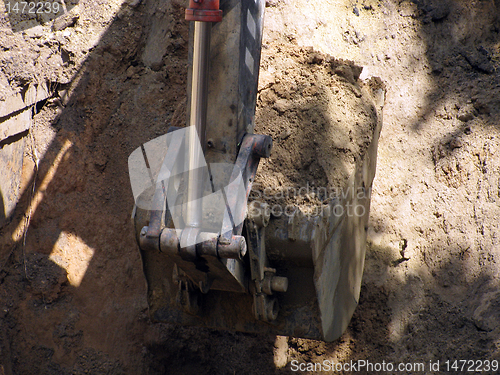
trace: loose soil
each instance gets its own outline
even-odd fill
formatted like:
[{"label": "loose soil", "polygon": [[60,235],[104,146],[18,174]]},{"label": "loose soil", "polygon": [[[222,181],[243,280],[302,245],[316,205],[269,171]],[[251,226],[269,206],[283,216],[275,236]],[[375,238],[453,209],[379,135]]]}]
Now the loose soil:
[{"label": "loose soil", "polygon": [[337,198],[355,169],[357,159],[361,161],[372,139],[378,117],[375,99],[378,90],[384,91],[377,79],[364,83],[358,79],[362,69],[349,61],[341,61],[310,48],[299,47],[293,44],[277,41],[270,44],[265,44],[262,55],[259,92],[256,117],[256,132],[270,135],[274,141],[271,159],[262,159],[253,189],[257,197],[262,197],[270,204],[290,205],[304,209]]},{"label": "loose soil", "polygon": [[[373,115],[370,100],[364,98],[362,81],[377,75],[385,83],[387,91],[377,170],[373,190],[365,272],[359,305],[345,334],[333,344],[286,337],[261,336],[172,326],[150,322],[147,312],[146,287],[130,218],[133,199],[128,183],[127,157],[136,147],[164,133],[169,126],[185,122],[188,27],[183,20],[184,2],[149,0],[80,1],[65,19],[13,33],[5,13],[0,19],[0,101],[21,90],[30,82],[49,80],[53,96],[34,107],[34,123],[27,138],[21,200],[10,223],[0,229],[0,374],[291,374],[291,361],[356,360],[422,363],[460,359],[500,359],[499,277],[500,273],[500,163],[499,150],[500,80],[500,1],[380,0],[323,2],[267,0],[264,44],[258,104],[257,131],[274,136],[275,146],[273,157],[262,165],[259,181],[277,189],[288,186],[334,186],[349,174],[351,163],[366,142],[351,144],[349,131],[366,131]],[[341,124],[329,138],[319,136],[327,124]]]}]

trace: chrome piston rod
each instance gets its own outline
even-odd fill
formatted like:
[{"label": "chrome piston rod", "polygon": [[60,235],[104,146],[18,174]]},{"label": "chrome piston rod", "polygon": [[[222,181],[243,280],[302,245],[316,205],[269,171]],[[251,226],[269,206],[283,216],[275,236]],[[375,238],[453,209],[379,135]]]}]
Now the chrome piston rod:
[{"label": "chrome piston rod", "polygon": [[[201,199],[203,191],[203,175],[205,168],[201,168],[204,163],[205,138],[207,109],[208,79],[210,41],[212,22],[207,22],[195,21],[194,28],[193,63],[191,85],[190,126],[192,130],[189,134],[188,146],[189,150],[189,166],[187,200],[186,227],[199,228],[201,225],[201,216],[202,214]],[[201,148],[197,146],[198,136]]]}]

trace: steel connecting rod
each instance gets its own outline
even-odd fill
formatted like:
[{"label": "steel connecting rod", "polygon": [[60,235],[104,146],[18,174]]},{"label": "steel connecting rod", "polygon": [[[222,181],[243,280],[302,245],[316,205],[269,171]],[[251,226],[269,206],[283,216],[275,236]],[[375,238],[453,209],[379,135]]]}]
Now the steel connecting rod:
[{"label": "steel connecting rod", "polygon": [[[201,226],[201,202],[203,182],[203,177],[204,168],[201,168],[204,163],[204,157],[207,107],[208,77],[209,58],[211,27],[211,22],[195,21],[194,28],[194,39],[193,62],[191,90],[190,123],[191,129],[188,142],[189,152],[189,167],[187,196],[188,200],[187,204],[186,223],[187,227],[198,228]],[[197,147],[198,143],[198,136],[201,147]]]},{"label": "steel connecting rod", "polygon": [[[190,126],[192,130],[189,135],[189,172],[188,176],[186,226],[192,228],[199,228],[201,224],[201,203],[203,183],[203,171],[205,143],[207,107],[208,83],[210,42],[212,22],[222,22],[222,12],[219,8],[219,0],[190,0],[189,5],[185,12],[185,20],[194,22],[193,66],[191,84]],[[202,147],[197,147],[198,141],[197,136]]]}]

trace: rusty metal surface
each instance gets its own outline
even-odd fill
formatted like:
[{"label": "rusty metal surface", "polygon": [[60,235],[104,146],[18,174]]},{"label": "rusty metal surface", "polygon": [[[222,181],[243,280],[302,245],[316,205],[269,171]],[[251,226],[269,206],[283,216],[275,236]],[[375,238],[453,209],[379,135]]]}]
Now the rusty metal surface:
[{"label": "rusty metal surface", "polygon": [[222,21],[222,12],[219,8],[219,0],[206,0],[202,1],[196,0],[190,0],[189,6],[185,11],[185,16],[186,20],[191,21],[214,22],[218,22]]},{"label": "rusty metal surface", "polygon": [[[211,289],[229,291],[243,293],[248,290],[247,281],[242,273],[239,278],[235,278],[226,265],[237,263],[243,268],[243,264],[239,258],[234,255],[234,251],[230,254],[226,254],[236,257],[232,259],[222,259],[217,256],[216,247],[213,254],[201,254],[202,251],[191,259],[184,258],[180,248],[175,251],[150,251],[163,254],[172,264],[167,265],[170,267],[173,263],[178,265],[196,285],[204,284],[208,281]],[[166,236],[174,229],[167,229],[162,232],[161,243],[168,243],[171,236]],[[160,244],[161,249],[165,250],[166,247]],[[235,242],[239,245],[239,241],[235,238]],[[202,246],[201,243],[195,246]]]},{"label": "rusty metal surface", "polygon": [[[160,250],[170,256],[173,260],[200,289],[210,288],[220,290],[242,292],[248,292],[248,278],[242,258],[246,252],[246,245],[245,238],[241,236],[243,224],[246,213],[246,204],[257,169],[261,155],[268,156],[271,148],[272,142],[269,136],[246,134],[240,147],[238,157],[234,166],[230,181],[239,183],[234,185],[230,184],[224,188],[226,205],[220,235],[202,232],[197,228],[187,226],[180,233],[179,242],[173,238],[179,235],[178,230],[166,228],[160,233],[158,229],[161,215],[155,210],[151,210],[149,226],[142,228],[139,238],[141,249],[145,250],[156,251]],[[167,195],[163,192],[169,186],[157,186],[156,193],[154,197],[155,201]],[[155,202],[152,208],[158,208],[161,202]],[[166,220],[165,225],[171,227],[170,220]],[[183,246],[182,243],[190,243],[190,246]],[[240,191],[240,186],[244,186],[244,192]]]},{"label": "rusty metal surface", "polygon": [[248,239],[249,253],[249,261],[251,273],[251,289],[254,299],[253,309],[255,318],[262,321],[271,322],[275,321],[278,315],[279,307],[276,298],[273,294],[271,288],[266,288],[270,280],[277,270],[273,269],[271,270],[266,252],[265,241],[265,226],[261,226],[256,222],[264,222],[264,220],[253,221],[250,216],[246,223],[246,231]]}]

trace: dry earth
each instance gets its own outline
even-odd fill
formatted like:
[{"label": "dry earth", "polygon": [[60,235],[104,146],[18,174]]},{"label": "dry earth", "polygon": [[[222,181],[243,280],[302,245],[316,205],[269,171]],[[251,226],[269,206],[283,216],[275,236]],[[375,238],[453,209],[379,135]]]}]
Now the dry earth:
[{"label": "dry earth", "polygon": [[[320,54],[353,61],[364,68],[361,77],[380,76],[388,87],[376,178],[374,183],[367,255],[360,304],[347,331],[337,342],[327,344],[310,340],[180,328],[148,321],[146,291],[139,255],[129,219],[133,201],[127,178],[127,157],[138,145],[165,133],[166,127],[184,122],[187,28],[182,16],[184,2],[145,0],[108,1],[82,0],[65,17],[14,33],[5,12],[0,20],[0,102],[35,82],[50,81],[51,96],[34,107],[34,120],[26,141],[21,198],[12,220],[0,228],[0,374],[282,374],[291,373],[290,361],[346,361],[362,359],[372,362],[423,362],[462,359],[500,359],[500,223],[500,163],[499,150],[500,80],[500,2],[496,0],[335,1],[267,0],[260,102],[269,107],[274,98],[266,93],[266,80],[283,73],[264,54],[285,45],[282,57],[291,50],[311,54],[310,46]],[[287,113],[277,97],[271,109],[276,116]],[[282,80],[291,84],[281,90],[294,92],[294,80]],[[287,138],[286,128],[273,136]]]}]

